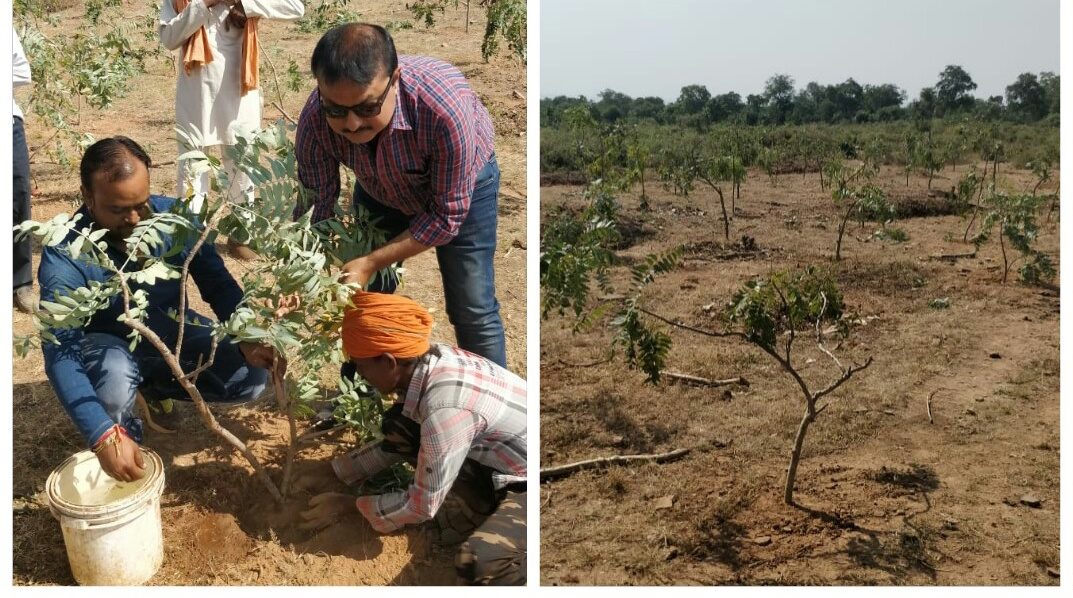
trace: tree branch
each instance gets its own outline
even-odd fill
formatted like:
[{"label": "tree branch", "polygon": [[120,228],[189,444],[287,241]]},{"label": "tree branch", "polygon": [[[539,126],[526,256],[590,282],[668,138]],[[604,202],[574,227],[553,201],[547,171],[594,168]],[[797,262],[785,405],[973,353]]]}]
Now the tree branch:
[{"label": "tree branch", "polygon": [[639,455],[618,455],[581,461],[565,465],[551,467],[540,470],[540,481],[542,482],[567,476],[586,469],[597,469],[606,468],[613,465],[622,465],[639,462],[649,462],[662,463],[678,459],[689,453],[691,449],[687,448],[681,448],[666,453]]},{"label": "tree branch", "polygon": [[862,366],[852,365],[848,367],[840,378],[833,382],[825,388],[821,390],[814,395],[813,400],[817,400],[833,391],[851,378],[854,373],[861,371],[869,367],[873,361],[873,357],[870,356]]}]

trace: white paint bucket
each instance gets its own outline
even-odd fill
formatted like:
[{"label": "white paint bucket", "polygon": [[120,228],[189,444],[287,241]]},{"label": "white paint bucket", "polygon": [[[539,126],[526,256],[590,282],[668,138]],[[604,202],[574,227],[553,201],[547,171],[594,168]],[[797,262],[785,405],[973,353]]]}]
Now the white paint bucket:
[{"label": "white paint bucket", "polygon": [[95,455],[87,450],[72,455],[50,474],[45,484],[50,510],[60,523],[73,576],[80,585],[140,585],[149,580],[159,568],[163,559],[163,550],[160,501],[164,486],[163,462],[155,452],[141,447],[146,473],[140,480],[128,483],[116,481],[102,470]]}]

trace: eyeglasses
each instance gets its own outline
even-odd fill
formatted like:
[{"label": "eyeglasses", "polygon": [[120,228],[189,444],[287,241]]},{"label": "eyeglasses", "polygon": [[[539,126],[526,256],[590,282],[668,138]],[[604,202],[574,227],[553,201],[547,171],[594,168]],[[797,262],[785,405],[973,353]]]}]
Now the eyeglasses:
[{"label": "eyeglasses", "polygon": [[338,119],[345,118],[349,112],[353,112],[357,116],[363,118],[374,117],[379,115],[389,92],[393,87],[397,80],[397,76],[393,75],[387,87],[381,96],[374,102],[361,104],[353,106],[347,106],[331,105],[325,104],[322,96],[320,107],[322,112],[327,118]]}]

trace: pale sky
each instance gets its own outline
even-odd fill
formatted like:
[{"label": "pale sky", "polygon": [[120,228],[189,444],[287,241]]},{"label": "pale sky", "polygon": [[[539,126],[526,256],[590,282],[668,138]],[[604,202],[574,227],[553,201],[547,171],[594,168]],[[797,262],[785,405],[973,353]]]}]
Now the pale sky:
[{"label": "pale sky", "polygon": [[907,92],[909,101],[916,98],[921,88],[934,85],[947,64],[961,65],[978,85],[975,96],[1004,95],[1005,88],[1022,72],[1059,71],[1059,0],[663,0],[541,0],[540,95],[544,97],[585,95],[590,98],[607,88],[634,96],[659,96],[672,102],[686,84],[704,84],[713,95],[735,91],[743,96],[762,91],[766,79],[777,73],[789,74],[799,90],[811,81],[831,85],[852,77],[860,84],[894,83]]}]

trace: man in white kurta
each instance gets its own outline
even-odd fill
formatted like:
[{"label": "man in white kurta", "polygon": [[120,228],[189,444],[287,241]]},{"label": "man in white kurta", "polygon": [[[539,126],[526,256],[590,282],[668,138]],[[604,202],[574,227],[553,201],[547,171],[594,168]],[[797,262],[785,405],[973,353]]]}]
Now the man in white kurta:
[{"label": "man in white kurta", "polygon": [[[161,0],[159,36],[164,46],[177,53],[176,123],[179,127],[198,132],[201,149],[236,144],[236,133],[257,130],[261,124],[262,97],[259,89],[251,89],[243,95],[240,77],[242,68],[244,27],[238,27],[228,15],[236,10],[244,11],[246,18],[293,20],[304,15],[304,7],[300,0],[190,0],[181,12],[176,10],[176,0]],[[188,74],[183,64],[184,43],[204,26],[212,61],[193,67]],[[236,171],[222,150],[224,164],[233,182],[228,199],[233,202],[251,202],[253,198],[252,184],[246,176]],[[208,173],[191,181],[195,198],[193,208],[198,209],[209,188]],[[185,197],[187,161],[178,161],[178,196]]]}]

